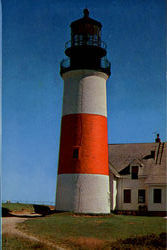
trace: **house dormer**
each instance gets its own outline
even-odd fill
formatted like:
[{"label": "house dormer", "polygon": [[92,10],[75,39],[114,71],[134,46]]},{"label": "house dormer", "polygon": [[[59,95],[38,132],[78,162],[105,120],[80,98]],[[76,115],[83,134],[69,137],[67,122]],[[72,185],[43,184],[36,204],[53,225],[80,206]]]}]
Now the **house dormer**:
[{"label": "house dormer", "polygon": [[144,167],[144,166],[140,159],[135,159],[129,163],[129,165],[124,168],[120,171],[119,172],[120,176],[129,178],[133,180],[135,180],[139,178],[140,175],[141,177]]},{"label": "house dormer", "polygon": [[132,180],[137,180],[139,177],[140,171],[141,173],[140,168],[142,168],[144,166],[140,159],[134,159],[130,164],[130,175]]}]

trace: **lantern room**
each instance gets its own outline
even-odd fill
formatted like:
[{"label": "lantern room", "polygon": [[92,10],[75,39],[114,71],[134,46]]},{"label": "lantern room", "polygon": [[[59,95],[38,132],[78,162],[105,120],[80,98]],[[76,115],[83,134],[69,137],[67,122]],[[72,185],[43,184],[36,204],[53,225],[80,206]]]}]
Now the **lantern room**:
[{"label": "lantern room", "polygon": [[61,64],[61,74],[66,72],[70,70],[81,69],[91,69],[104,72],[110,75],[110,64],[106,57],[107,52],[106,51],[106,45],[101,39],[101,30],[102,26],[101,23],[89,17],[89,13],[88,9],[84,9],[83,14],[84,14],[83,18],[77,20],[72,22],[70,26],[71,28],[71,40],[65,43],[65,53],[69,58],[62,61]]}]

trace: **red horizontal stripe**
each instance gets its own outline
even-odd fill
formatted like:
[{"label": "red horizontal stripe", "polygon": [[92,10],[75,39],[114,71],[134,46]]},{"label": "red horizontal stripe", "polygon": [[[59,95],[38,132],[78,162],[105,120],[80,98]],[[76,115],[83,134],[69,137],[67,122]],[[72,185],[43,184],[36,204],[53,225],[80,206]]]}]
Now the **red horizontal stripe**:
[{"label": "red horizontal stripe", "polygon": [[[107,130],[107,118],[103,116],[99,115],[89,114],[70,114],[72,115],[67,115],[62,118],[60,150],[58,174],[72,173],[93,174],[98,174],[109,175],[108,162],[108,153]],[[77,157],[78,154],[77,160],[74,156]],[[77,150],[74,152],[75,148]]]}]

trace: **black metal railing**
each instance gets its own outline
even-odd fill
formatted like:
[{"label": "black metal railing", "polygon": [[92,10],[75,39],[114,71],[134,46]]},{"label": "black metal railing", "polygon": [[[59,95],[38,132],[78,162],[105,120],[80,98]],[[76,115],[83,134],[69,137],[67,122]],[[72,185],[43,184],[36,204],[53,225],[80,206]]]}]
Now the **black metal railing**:
[{"label": "black metal railing", "polygon": [[106,57],[103,57],[101,60],[101,68],[105,68],[103,69],[107,68],[110,68],[111,66],[111,64]]},{"label": "black metal railing", "polygon": [[[106,57],[102,57],[104,58],[101,58],[99,68],[106,69],[110,69],[111,65],[111,64]],[[63,67],[64,69],[71,68],[70,59],[68,58],[64,59],[63,59],[60,64],[62,70]],[[93,64],[92,67],[93,69]]]},{"label": "black metal railing", "polygon": [[94,46],[99,47],[104,49],[108,48],[107,47],[104,41],[91,39],[73,39],[75,40],[71,40],[65,43],[65,49],[66,49],[77,46]]},{"label": "black metal railing", "polygon": [[63,68],[69,68],[70,66],[70,60],[68,57],[67,59],[63,59],[60,64],[60,67]]}]

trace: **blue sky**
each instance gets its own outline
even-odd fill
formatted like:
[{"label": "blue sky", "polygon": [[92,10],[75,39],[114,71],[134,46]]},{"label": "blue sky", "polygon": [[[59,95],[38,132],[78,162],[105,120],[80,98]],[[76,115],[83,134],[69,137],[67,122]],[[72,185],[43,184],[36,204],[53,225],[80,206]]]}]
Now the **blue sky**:
[{"label": "blue sky", "polygon": [[2,192],[4,200],[32,201],[47,201],[54,202],[55,197],[60,128],[62,106],[63,82],[59,74],[60,62],[64,57],[64,46],[66,41],[70,40],[70,23],[83,16],[82,12],[85,7],[89,8],[90,16],[102,23],[102,38],[107,44],[108,58],[111,62],[111,76],[107,83],[108,131],[108,143],[130,143],[153,142],[155,138],[154,132],[159,132],[161,139],[165,141],[165,100],[166,96],[165,81],[165,0],[125,0],[82,1],[70,0],[2,0],[3,38],[3,77],[2,122],[3,128],[2,149]]}]

